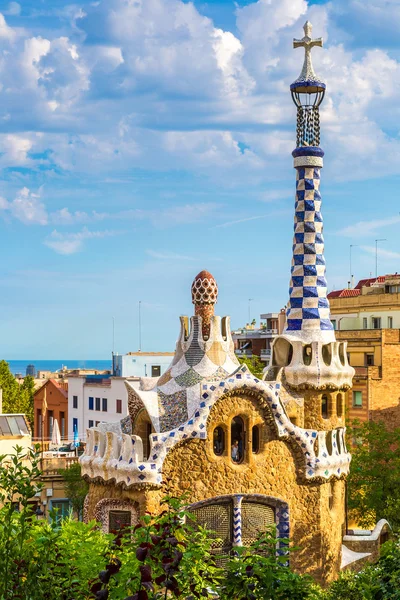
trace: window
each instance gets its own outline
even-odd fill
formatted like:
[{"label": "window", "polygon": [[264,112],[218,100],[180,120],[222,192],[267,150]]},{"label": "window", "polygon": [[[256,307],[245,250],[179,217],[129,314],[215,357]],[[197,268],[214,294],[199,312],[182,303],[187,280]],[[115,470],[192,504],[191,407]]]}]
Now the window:
[{"label": "window", "polygon": [[77,418],[73,418],[73,433],[75,433],[75,431],[78,431],[78,420]]},{"label": "window", "polygon": [[252,452],[253,454],[257,454],[259,452],[260,448],[260,427],[256,425],[252,427]]},{"label": "window", "polygon": [[89,397],[88,401],[89,403],[89,410],[94,410],[94,399],[93,397]]},{"label": "window", "polygon": [[41,409],[37,409],[37,437],[40,438],[42,437],[42,411]]},{"label": "window", "polygon": [[99,425],[100,421],[95,421],[95,426],[97,427]]},{"label": "window", "polygon": [[58,500],[56,501],[51,501],[51,510],[57,511],[56,512],[53,518],[58,525],[63,519],[68,517],[70,513],[70,504],[69,500]]},{"label": "window", "polygon": [[310,365],[312,360],[312,347],[311,345],[307,345],[303,347],[303,361],[306,366]]},{"label": "window", "polygon": [[53,412],[54,411],[48,411],[48,425],[49,439],[51,440],[53,432],[54,417]]},{"label": "window", "polygon": [[78,396],[74,395],[73,398],[73,408],[76,409],[78,408]]},{"label": "window", "polygon": [[217,456],[221,456],[224,452],[225,448],[225,437],[224,432],[222,427],[217,427],[214,429],[213,436],[213,448],[214,452]]},{"label": "window", "polygon": [[362,392],[360,391],[353,391],[353,407],[361,407],[362,405]]},{"label": "window", "polygon": [[338,329],[337,328],[336,320],[332,319],[331,322],[334,330]]},{"label": "window", "polygon": [[64,437],[65,439],[65,414],[64,412],[60,412],[60,416],[61,430],[60,432],[62,440]]},{"label": "window", "polygon": [[154,377],[159,377],[161,374],[161,366],[159,365],[153,365],[151,368],[151,376]]},{"label": "window", "polygon": [[244,438],[245,434],[244,429],[244,423],[241,417],[234,417],[231,424],[231,458],[234,463],[242,463],[244,456],[245,440]]},{"label": "window", "polygon": [[375,329],[381,329],[381,319],[380,317],[374,318],[376,317],[372,317],[372,328]]},{"label": "window", "polygon": [[94,426],[94,422],[93,420],[89,420],[88,424],[89,423],[88,427],[89,425],[89,428],[92,428]]},{"label": "window", "polygon": [[107,398],[102,398],[102,410],[103,412],[107,412]]},{"label": "window", "polygon": [[338,418],[342,418],[343,416],[343,408],[344,410],[343,401],[343,396],[340,392],[337,396],[337,416]]},{"label": "window", "polygon": [[365,357],[365,366],[373,366],[374,364],[374,354],[366,354]]},{"label": "window", "polygon": [[95,409],[96,411],[100,411],[100,398],[97,398],[96,396],[95,403]]},{"label": "window", "polygon": [[122,412],[122,400],[120,399],[116,399],[116,412],[119,414],[123,413]]},{"label": "window", "polygon": [[328,419],[328,396],[325,394],[324,394],[321,399],[321,415],[323,419]]},{"label": "window", "polygon": [[363,319],[363,329],[367,329],[368,327],[368,320],[365,316]]},{"label": "window", "polygon": [[388,319],[388,328],[391,329],[393,328],[393,317],[389,316]]},{"label": "window", "polygon": [[131,527],[131,511],[111,510],[109,513],[109,533],[118,531],[126,527]]}]

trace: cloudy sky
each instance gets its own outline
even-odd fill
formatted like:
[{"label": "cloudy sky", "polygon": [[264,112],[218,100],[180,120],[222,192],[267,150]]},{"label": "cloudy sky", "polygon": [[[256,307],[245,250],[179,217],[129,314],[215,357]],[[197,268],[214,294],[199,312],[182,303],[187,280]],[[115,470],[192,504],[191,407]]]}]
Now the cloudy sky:
[{"label": "cloudy sky", "polygon": [[321,115],[325,163],[322,186],[329,288],[345,287],[349,278],[349,246],[353,243],[353,271],[356,279],[375,273],[375,239],[380,238],[379,272],[394,272],[400,269],[400,205],[398,197],[400,153],[400,3],[396,0],[335,0],[331,2],[298,0],[195,0],[108,0],[70,4],[61,0],[0,1],[0,217],[2,257],[0,279],[0,358],[107,358],[111,349],[113,315],[117,351],[124,352],[138,349],[138,301],[142,302],[143,350],[172,350],[178,333],[178,315],[191,314],[190,283],[203,267],[214,273],[220,288],[218,315],[231,314],[234,328],[246,323],[250,301],[252,318],[266,311],[277,311],[286,303],[290,266],[295,174],[291,156],[295,138],[295,112],[288,89],[301,70],[304,51],[292,49],[292,37],[302,37],[306,18],[314,24],[313,34],[324,38],[324,49],[313,50],[315,71],[329,84]]}]

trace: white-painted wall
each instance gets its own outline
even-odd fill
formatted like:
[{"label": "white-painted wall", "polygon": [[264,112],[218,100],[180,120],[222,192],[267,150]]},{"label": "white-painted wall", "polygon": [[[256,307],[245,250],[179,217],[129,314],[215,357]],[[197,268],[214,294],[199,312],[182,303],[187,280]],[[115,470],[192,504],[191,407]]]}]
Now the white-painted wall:
[{"label": "white-painted wall", "polygon": [[[89,421],[93,421],[94,427],[97,422],[105,422],[110,423],[118,421],[128,415],[128,396],[125,384],[125,378],[113,377],[109,379],[111,385],[103,385],[99,383],[86,383],[86,377],[70,377],[68,381],[68,424],[69,440],[73,441],[74,433],[74,427],[73,429],[74,418],[78,419],[78,433],[81,441],[86,441],[86,429],[89,428]],[[122,400],[122,412],[117,414],[117,399]],[[89,397],[93,397],[94,401],[94,409],[89,411]],[[102,399],[107,398],[107,411],[102,411]],[[75,410],[73,406],[73,396],[78,396],[78,406]],[[100,398],[100,411],[96,410],[96,398]],[[138,381],[135,382],[130,379],[131,383],[139,385]]]},{"label": "white-painted wall", "polygon": [[[373,318],[381,318],[381,328],[383,329],[390,328],[389,317],[392,317],[392,324],[391,328],[396,329],[400,328],[400,310],[376,310],[374,311],[361,311],[357,314],[345,315],[347,314],[333,314],[331,317],[332,320],[336,320],[336,330],[348,330],[369,329],[373,329]],[[367,318],[367,328],[364,327],[364,318]]]},{"label": "white-painted wall", "polygon": [[167,370],[171,363],[173,358],[173,354],[168,355],[162,354],[155,354],[138,353],[134,354],[114,355],[114,374],[123,377],[152,377],[153,367],[160,367],[160,376]]}]

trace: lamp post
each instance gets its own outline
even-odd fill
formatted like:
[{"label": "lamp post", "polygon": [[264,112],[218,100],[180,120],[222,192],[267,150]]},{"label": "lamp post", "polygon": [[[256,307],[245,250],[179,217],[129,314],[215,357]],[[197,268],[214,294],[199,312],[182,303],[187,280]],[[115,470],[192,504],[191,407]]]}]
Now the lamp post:
[{"label": "lamp post", "polygon": [[250,326],[251,316],[251,310],[250,303],[254,300],[250,298],[249,300],[248,298],[248,322]]},{"label": "lamp post", "polygon": [[353,278],[352,267],[352,248],[356,247],[360,247],[359,246],[354,244],[350,244],[350,283],[352,287]]},{"label": "lamp post", "polygon": [[376,274],[376,278],[378,278],[378,242],[388,241],[386,239],[382,238],[380,239],[376,239],[375,242],[375,260]]}]

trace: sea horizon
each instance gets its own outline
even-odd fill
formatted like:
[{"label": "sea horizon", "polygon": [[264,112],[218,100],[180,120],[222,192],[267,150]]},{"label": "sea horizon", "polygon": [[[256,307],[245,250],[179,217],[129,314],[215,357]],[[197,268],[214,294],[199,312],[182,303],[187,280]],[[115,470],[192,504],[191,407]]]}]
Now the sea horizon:
[{"label": "sea horizon", "polygon": [[112,365],[111,357],[110,359],[29,359],[31,360],[24,359],[12,360],[4,359],[9,365],[10,370],[13,375],[20,374],[25,377],[27,365],[34,365],[36,371],[48,371],[55,372],[60,370],[64,367],[71,369],[91,369],[102,370],[111,369]]}]

